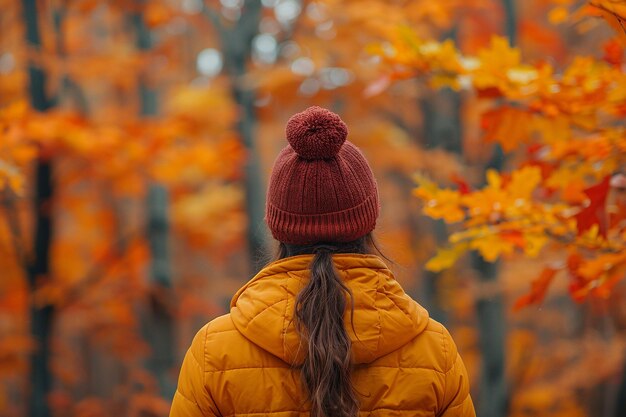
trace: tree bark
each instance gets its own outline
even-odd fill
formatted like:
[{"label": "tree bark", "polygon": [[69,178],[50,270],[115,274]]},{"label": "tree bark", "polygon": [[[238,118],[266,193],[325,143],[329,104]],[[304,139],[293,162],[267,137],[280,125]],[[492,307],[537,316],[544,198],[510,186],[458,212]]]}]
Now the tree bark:
[{"label": "tree bark", "polygon": [[[48,157],[40,153],[36,163],[35,174],[34,207],[35,222],[32,255],[32,259],[27,266],[27,274],[30,287],[32,293],[41,284],[49,279],[49,264],[50,250],[53,234],[52,211],[52,201],[54,194],[54,185],[52,177],[52,164]],[[50,355],[50,343],[52,326],[55,314],[54,306],[47,304],[42,306],[32,305],[30,309],[31,319],[31,334],[36,343],[36,350],[32,353],[30,363],[30,372],[31,392],[29,406],[29,415],[33,417],[50,417],[50,411],[47,398],[51,388],[51,376],[49,363]],[[53,105],[46,95],[46,73],[35,64],[31,62],[28,67],[29,85],[29,97],[31,105],[36,111],[45,111]],[[40,48],[41,41],[38,23],[38,13],[36,0],[22,0],[24,25],[27,44],[36,49]]]},{"label": "tree bark", "polygon": [[[461,97],[458,93],[450,89],[443,89],[423,99],[421,105],[423,116],[423,134],[427,149],[441,148],[447,151],[458,155],[462,154],[462,144]],[[422,282],[423,301],[431,317],[445,325],[448,321],[448,315],[445,308],[442,304],[438,286],[441,273],[424,270]],[[435,236],[435,240],[438,246],[442,246],[446,243],[448,236],[447,229],[443,220],[432,220],[431,226]],[[456,31],[453,30],[444,37],[456,40]]]},{"label": "tree bark", "polygon": [[[505,345],[506,337],[505,308],[503,296],[499,294],[486,298],[479,298],[476,302],[476,307],[479,335],[479,344],[482,355],[482,361],[480,395],[478,404],[479,414],[484,417],[506,417],[509,406],[509,390],[505,374]],[[471,254],[473,268],[477,271],[480,283],[491,283],[497,280],[498,274],[498,263],[488,263],[476,251]],[[505,25],[504,30],[512,46],[516,45],[517,31],[517,17],[513,0],[502,0],[505,13]],[[504,156],[500,145],[495,145],[493,155],[486,168],[501,170],[504,161]]]},{"label": "tree bark", "polygon": [[266,257],[267,251],[266,233],[264,219],[265,197],[265,188],[262,180],[260,156],[255,141],[255,131],[257,119],[254,103],[256,96],[254,91],[242,85],[241,78],[247,71],[247,65],[251,55],[253,38],[257,35],[262,9],[261,0],[246,0],[243,8],[241,17],[231,29],[226,28],[221,22],[219,15],[208,8],[205,12],[219,33],[225,63],[224,67],[231,80],[231,93],[240,110],[240,117],[237,123],[237,129],[248,156],[244,167],[245,181],[246,210],[248,221],[246,236],[247,236],[250,269],[254,273],[261,268]]},{"label": "tree bark", "polygon": [[[461,99],[459,94],[449,89],[439,91],[435,94],[424,99],[421,104],[424,122],[423,132],[427,149],[442,148],[449,152],[457,154],[462,154],[461,129]],[[444,306],[442,305],[438,287],[439,283],[440,273],[424,270],[422,282],[423,301],[431,317],[445,325],[448,321],[448,315]],[[432,220],[430,224],[435,236],[435,240],[438,246],[444,245],[447,240],[448,235],[445,223],[441,220]]]},{"label": "tree bark", "polygon": [[517,34],[518,30],[517,25],[517,17],[514,0],[502,0],[505,13],[505,33],[511,45],[517,45]]},{"label": "tree bark", "polygon": [[623,417],[626,413],[626,360],[622,366],[622,374],[621,381],[620,385],[618,389],[617,398],[614,411],[614,417]]},{"label": "tree bark", "polygon": [[[479,415],[483,417],[503,417],[507,416],[509,396],[507,383],[505,375],[505,350],[506,328],[504,301],[502,295],[497,295],[487,298],[479,298],[476,302],[476,308],[479,338],[479,343],[482,359],[480,394],[478,403]],[[477,271],[481,283],[490,283],[496,281],[498,277],[498,264],[485,261],[478,252],[473,252],[471,255],[473,268]]]},{"label": "tree bark", "polygon": [[[171,398],[174,394],[175,384],[170,375],[169,370],[175,363],[174,342],[174,320],[170,306],[173,295],[172,290],[172,275],[170,249],[169,193],[167,189],[158,183],[150,183],[146,200],[147,220],[146,236],[149,243],[151,255],[150,275],[151,283],[151,291],[149,298],[148,311],[143,321],[143,331],[152,351],[147,366],[156,377],[162,394],[167,398]],[[155,116],[158,112],[157,90],[148,86],[144,79],[140,79],[139,85],[140,105],[140,116],[145,117]],[[139,50],[146,51],[152,47],[151,34],[140,13],[136,13],[132,17],[137,33],[137,46]]]}]

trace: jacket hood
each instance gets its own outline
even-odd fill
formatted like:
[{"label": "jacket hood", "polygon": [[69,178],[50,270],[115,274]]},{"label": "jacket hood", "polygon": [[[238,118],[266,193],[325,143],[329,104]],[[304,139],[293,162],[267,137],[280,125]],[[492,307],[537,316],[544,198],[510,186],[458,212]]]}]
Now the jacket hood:
[{"label": "jacket hood", "polygon": [[[354,324],[351,323],[351,313],[348,307],[344,318],[347,330],[352,342],[352,357],[355,364],[369,363],[403,346],[424,330],[428,323],[428,312],[406,294],[382,260],[375,255],[345,254],[333,255],[334,264],[345,283],[353,292],[354,312]],[[301,346],[301,339],[296,329],[294,319],[294,308],[297,295],[309,278],[309,266],[314,255],[299,255],[274,262],[263,268],[258,274],[236,293],[231,302],[231,318],[236,328],[250,341],[290,364],[297,365],[302,363],[307,350],[305,346]]]}]

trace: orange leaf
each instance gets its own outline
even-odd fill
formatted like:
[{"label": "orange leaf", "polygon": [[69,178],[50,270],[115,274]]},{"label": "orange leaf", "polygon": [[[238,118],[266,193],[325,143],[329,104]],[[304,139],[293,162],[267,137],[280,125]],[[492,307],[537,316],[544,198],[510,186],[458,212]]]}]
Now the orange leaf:
[{"label": "orange leaf", "polygon": [[521,231],[517,230],[506,230],[499,233],[500,238],[514,244],[517,248],[524,248],[526,244],[524,237]]},{"label": "orange leaf", "polygon": [[531,304],[538,304],[542,302],[549,287],[558,270],[547,266],[541,273],[531,284],[531,289],[529,293],[517,299],[513,307],[514,312],[522,308]]},{"label": "orange leaf", "polygon": [[622,264],[622,265],[616,268],[612,273],[608,274],[606,278],[599,286],[594,289],[593,294],[599,297],[606,298],[610,296],[615,285],[624,279],[624,270],[626,265]]},{"label": "orange leaf", "polygon": [[562,191],[562,197],[564,201],[570,204],[582,204],[587,198],[584,192],[584,183],[580,180],[573,180],[564,187]]},{"label": "orange leaf", "polygon": [[485,135],[484,140],[488,142],[497,142],[501,144],[504,151],[509,152],[517,148],[522,143],[526,142],[530,136],[531,115],[526,111],[512,107],[504,106],[484,113],[481,122],[482,127],[485,131]]}]

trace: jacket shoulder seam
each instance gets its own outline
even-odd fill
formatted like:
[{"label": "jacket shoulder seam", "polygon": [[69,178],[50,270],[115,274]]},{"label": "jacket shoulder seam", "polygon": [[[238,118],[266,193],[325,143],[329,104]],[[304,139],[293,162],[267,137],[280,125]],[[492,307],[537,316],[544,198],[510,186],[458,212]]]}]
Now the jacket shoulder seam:
[{"label": "jacket shoulder seam", "polygon": [[193,357],[193,362],[198,366],[203,373],[204,373],[204,367],[196,357],[192,349],[191,354],[192,359]]},{"label": "jacket shoulder seam", "polygon": [[202,371],[204,375],[205,373],[207,358],[207,354],[206,349],[208,337],[208,330],[209,326],[207,326],[205,330],[205,332],[203,344],[203,356]]},{"label": "jacket shoulder seam", "polygon": [[194,401],[189,398],[185,395],[179,390],[177,389],[175,393],[175,394],[180,396],[181,398],[198,408],[199,408],[198,404]]},{"label": "jacket shoulder seam", "polygon": [[443,369],[448,369],[444,372],[447,374],[452,368],[453,367],[448,365],[448,342],[444,331],[443,330],[444,326],[440,324],[442,330],[441,335],[443,347],[444,355],[444,366],[447,367]]},{"label": "jacket shoulder seam", "polygon": [[[254,317],[248,317],[241,312],[241,309],[238,309],[242,317],[244,317],[247,322],[247,326],[248,325],[257,317],[264,312],[278,304],[284,301],[287,301],[283,298],[281,298],[269,304],[265,304],[263,308],[263,309],[256,313],[255,313]],[[230,331],[232,330],[239,331],[236,327],[235,329],[231,329],[223,331],[219,331],[221,332]],[[215,332],[218,333],[220,332]]]}]

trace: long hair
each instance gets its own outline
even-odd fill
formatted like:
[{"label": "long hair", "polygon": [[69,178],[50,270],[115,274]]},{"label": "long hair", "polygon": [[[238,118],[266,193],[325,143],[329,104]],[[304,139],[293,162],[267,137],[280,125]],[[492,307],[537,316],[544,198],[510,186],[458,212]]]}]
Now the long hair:
[{"label": "long hair", "polygon": [[346,243],[319,243],[311,245],[291,245],[280,242],[277,259],[303,254],[314,254],[310,267],[310,280],[297,296],[294,315],[297,329],[306,342],[307,354],[301,369],[301,378],[311,404],[311,417],[354,417],[358,415],[359,401],[351,380],[351,340],[344,324],[344,316],[348,295],[350,299],[350,311],[355,313],[351,291],[342,281],[333,263],[332,254],[339,253],[350,253],[371,254],[378,250],[372,236],[369,234],[355,241]]}]

